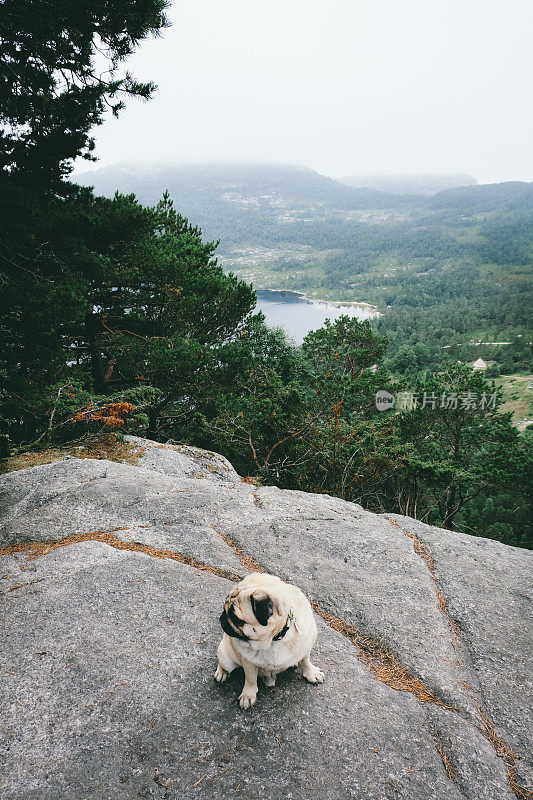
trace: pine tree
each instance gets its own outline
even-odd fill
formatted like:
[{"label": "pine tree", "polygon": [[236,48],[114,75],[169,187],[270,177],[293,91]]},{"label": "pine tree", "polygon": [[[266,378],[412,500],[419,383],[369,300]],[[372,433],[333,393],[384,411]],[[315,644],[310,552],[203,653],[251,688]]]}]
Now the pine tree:
[{"label": "pine tree", "polygon": [[0,17],[0,168],[9,174],[18,173],[33,185],[47,186],[54,183],[72,169],[72,160],[78,156],[92,158],[94,143],[90,130],[101,122],[107,107],[116,115],[123,109],[125,97],[134,95],[148,100],[156,87],[152,82],[139,82],[120,66],[147,35],[156,35],[168,24],[165,14],[166,0],[102,0],[97,3],[75,0],[4,0]]}]

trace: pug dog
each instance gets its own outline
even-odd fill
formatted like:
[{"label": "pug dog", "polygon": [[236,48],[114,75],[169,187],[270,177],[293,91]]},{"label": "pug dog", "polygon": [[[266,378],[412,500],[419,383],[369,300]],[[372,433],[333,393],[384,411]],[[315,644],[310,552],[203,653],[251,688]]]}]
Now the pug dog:
[{"label": "pug dog", "polygon": [[267,687],[274,687],[277,674],[298,664],[305,679],[311,683],[318,684],[324,681],[324,673],[310,661],[310,652],[317,638],[317,629],[310,603],[301,590],[273,575],[262,573],[253,573],[248,575],[231,590],[226,599],[220,621],[224,634],[218,648],[218,665],[214,677],[221,684],[237,666],[244,667],[245,683],[239,698],[240,708],[247,709],[255,705],[258,688],[257,679],[259,673]]}]

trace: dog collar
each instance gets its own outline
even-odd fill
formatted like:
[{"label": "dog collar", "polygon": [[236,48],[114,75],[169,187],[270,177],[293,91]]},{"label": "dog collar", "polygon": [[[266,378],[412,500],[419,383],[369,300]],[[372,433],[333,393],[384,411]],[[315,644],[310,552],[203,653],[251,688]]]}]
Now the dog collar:
[{"label": "dog collar", "polygon": [[282,630],[273,638],[273,642],[281,639],[285,636],[291,625],[294,615],[293,609],[290,609],[286,622]]}]

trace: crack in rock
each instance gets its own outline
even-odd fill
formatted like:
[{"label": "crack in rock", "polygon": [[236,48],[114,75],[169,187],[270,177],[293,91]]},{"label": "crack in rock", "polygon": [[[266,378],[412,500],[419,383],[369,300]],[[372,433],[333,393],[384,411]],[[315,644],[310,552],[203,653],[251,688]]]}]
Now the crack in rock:
[{"label": "crack in rock", "polygon": [[39,583],[45,580],[45,578],[38,578],[40,579],[35,579],[24,583],[15,585],[11,587],[5,592],[0,592],[0,596],[4,596],[12,592],[25,587]]},{"label": "crack in rock", "polygon": [[[395,690],[409,692],[421,703],[432,703],[447,710],[454,712],[458,710],[440,699],[417,678],[399,663],[391,651],[371,636],[363,633],[355,626],[347,624],[344,620],[330,615],[315,601],[310,601],[314,610],[326,623],[329,627],[347,638],[358,648],[360,659],[375,678]],[[257,572],[266,572],[253,557],[247,554],[236,541],[212,525],[214,531],[219,535],[228,546],[232,547],[244,567]]]},{"label": "crack in rock", "polygon": [[451,781],[457,784],[457,772],[453,764],[451,756],[446,749],[443,743],[438,731],[434,725],[430,725],[431,730],[434,737],[437,750],[441,758],[446,773]]},{"label": "crack in rock", "polygon": [[[410,692],[420,704],[429,703],[454,713],[460,710],[446,703],[397,661],[393,653],[368,634],[363,634],[356,626],[350,625],[340,618],[331,616],[315,601],[310,601],[314,610],[326,623],[332,629],[349,639],[358,649],[360,659],[374,677],[396,691]],[[507,768],[506,773],[510,789],[519,800],[527,800],[533,793],[517,783],[517,774],[516,756],[511,747],[501,740],[494,725],[476,704],[475,697],[471,696],[484,725],[478,728],[492,746],[497,756],[504,758]],[[459,627],[450,615],[445,597],[436,576],[436,565],[424,544],[413,534],[403,531],[396,522],[388,520],[398,527],[407,537],[412,539],[414,549],[418,556],[424,560],[434,584],[438,609],[446,617],[456,657],[457,666],[461,666],[459,659]],[[266,572],[252,556],[248,555],[236,541],[212,525],[213,530],[232,548],[243,565],[248,569],[259,572]],[[433,732],[436,747],[448,778],[458,786],[457,774],[450,755],[444,747],[437,733]]]},{"label": "crack in rock", "polygon": [[139,552],[157,559],[167,559],[174,560],[192,567],[200,571],[208,572],[234,582],[241,580],[243,576],[238,575],[220,567],[208,564],[195,558],[174,551],[155,548],[144,544],[124,541],[114,536],[115,532],[129,530],[128,526],[107,530],[101,530],[78,534],[73,534],[57,541],[20,543],[0,547],[0,555],[8,555],[19,552],[28,552],[28,561],[38,558],[58,548],[87,541],[98,541],[119,550]]},{"label": "crack in rock", "polygon": [[[517,773],[518,768],[517,763],[518,757],[514,751],[499,735],[495,725],[487,713],[483,711],[472,687],[466,681],[460,681],[462,687],[472,700],[482,723],[477,727],[493,748],[497,756],[505,761],[507,778],[509,786],[512,791],[519,800],[526,800],[533,795],[533,791],[523,786],[518,782]],[[389,519],[390,523],[400,529],[403,534],[412,540],[415,553],[425,562],[435,589],[438,610],[445,616],[450,633],[451,642],[456,655],[456,667],[462,667],[459,655],[460,643],[460,628],[450,615],[447,602],[437,577],[436,564],[425,544],[420,541],[416,535],[403,529],[396,521]]]}]

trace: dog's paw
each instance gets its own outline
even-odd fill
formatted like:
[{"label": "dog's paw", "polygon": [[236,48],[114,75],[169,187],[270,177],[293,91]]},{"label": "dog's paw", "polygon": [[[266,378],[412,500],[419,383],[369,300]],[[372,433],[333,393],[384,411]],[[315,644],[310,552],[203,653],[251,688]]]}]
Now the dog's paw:
[{"label": "dog's paw", "polygon": [[242,709],[248,709],[254,706],[256,702],[256,694],[250,695],[243,692],[239,698],[239,704]]},{"label": "dog's paw", "polygon": [[270,687],[274,687],[276,684],[276,676],[273,672],[268,674],[262,675],[263,683],[264,681],[265,686]]},{"label": "dog's paw", "polygon": [[214,676],[215,680],[219,683],[225,682],[227,680],[228,676],[229,673],[225,670],[219,664],[214,674]]},{"label": "dog's paw", "polygon": [[325,676],[323,672],[317,667],[311,664],[309,668],[303,673],[304,678],[309,682],[313,684],[320,684],[324,682]]}]

